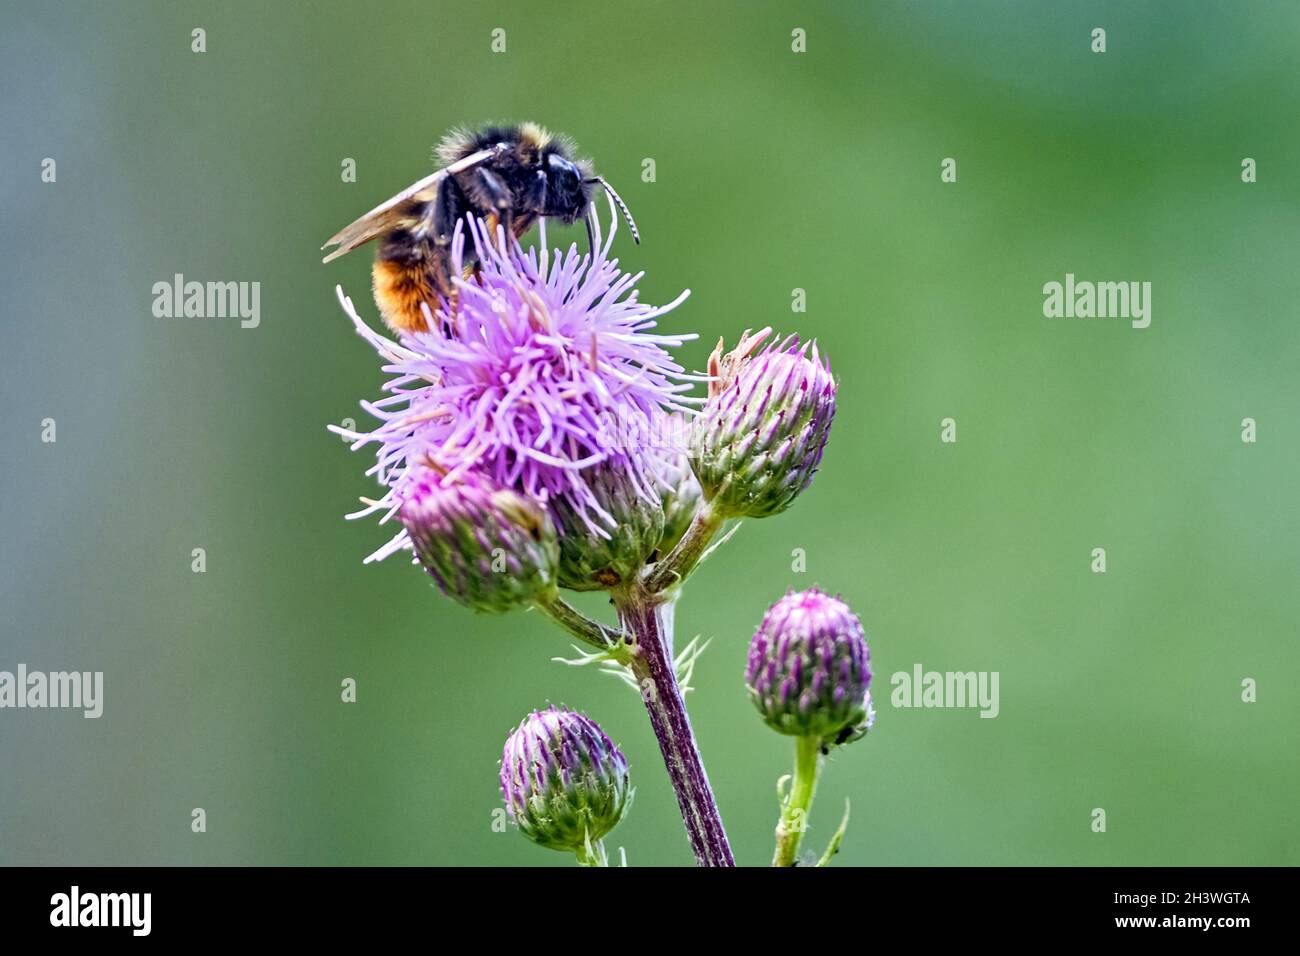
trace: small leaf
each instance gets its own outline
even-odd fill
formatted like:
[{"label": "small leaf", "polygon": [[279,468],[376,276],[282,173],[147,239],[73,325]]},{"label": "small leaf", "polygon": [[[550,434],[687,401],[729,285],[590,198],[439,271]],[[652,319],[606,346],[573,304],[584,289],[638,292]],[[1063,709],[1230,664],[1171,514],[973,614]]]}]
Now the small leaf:
[{"label": "small leaf", "polygon": [[729,541],[738,530],[743,522],[737,521],[724,535],[712,543],[704,552],[696,563],[696,567],[702,564],[717,550],[728,541]]},{"label": "small leaf", "polygon": [[609,651],[586,651],[576,645],[571,645],[579,656],[575,659],[568,659],[560,657],[553,657],[551,661],[571,666],[581,666],[600,665],[611,662],[617,664],[617,658]]},{"label": "small leaf", "polygon": [[[577,646],[572,645],[579,656],[575,659],[555,657],[552,661],[570,666],[598,666],[601,673],[619,678],[640,696],[642,688],[630,667],[611,652],[588,652]],[[674,669],[681,693],[685,695],[693,689],[690,683],[695,665],[713,639],[701,643],[698,634],[677,655],[674,661]]]}]

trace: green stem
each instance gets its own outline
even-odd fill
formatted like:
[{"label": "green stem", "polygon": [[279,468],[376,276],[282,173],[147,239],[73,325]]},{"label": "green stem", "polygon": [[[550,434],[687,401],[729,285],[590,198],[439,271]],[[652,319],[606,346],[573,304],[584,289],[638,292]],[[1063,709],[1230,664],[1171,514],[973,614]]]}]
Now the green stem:
[{"label": "green stem", "polygon": [[587,846],[576,848],[575,853],[579,865],[586,867],[608,867],[608,861],[603,840],[590,841]]},{"label": "green stem", "polygon": [[626,663],[630,658],[630,651],[621,631],[602,624],[587,617],[554,592],[536,601],[534,605],[573,636],[597,650],[609,653],[612,658]]},{"label": "green stem", "polygon": [[704,502],[700,507],[687,531],[674,549],[652,568],[644,583],[645,589],[653,595],[675,586],[685,580],[708,548],[713,539],[724,523],[724,518],[718,515],[710,503]]},{"label": "green stem", "polygon": [[790,795],[782,808],[781,814],[776,830],[776,846],[772,866],[777,867],[789,867],[794,865],[800,843],[807,826],[821,762],[821,739],[815,736],[801,736],[796,739],[796,752],[795,769]]}]

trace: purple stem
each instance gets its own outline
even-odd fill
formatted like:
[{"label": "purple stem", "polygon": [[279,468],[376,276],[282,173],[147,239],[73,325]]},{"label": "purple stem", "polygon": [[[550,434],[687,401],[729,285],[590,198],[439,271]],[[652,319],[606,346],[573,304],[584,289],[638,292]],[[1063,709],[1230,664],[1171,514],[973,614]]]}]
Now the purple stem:
[{"label": "purple stem", "polygon": [[702,761],[676,677],[671,650],[672,604],[638,589],[615,596],[623,628],[636,639],[636,656],[632,664],[670,778],[698,866],[735,866],[734,860]]}]

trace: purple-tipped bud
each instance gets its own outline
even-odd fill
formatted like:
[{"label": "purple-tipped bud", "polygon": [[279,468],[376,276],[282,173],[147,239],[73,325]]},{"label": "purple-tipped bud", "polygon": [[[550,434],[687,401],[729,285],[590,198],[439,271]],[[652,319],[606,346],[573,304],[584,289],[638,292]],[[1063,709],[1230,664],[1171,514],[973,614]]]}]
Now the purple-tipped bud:
[{"label": "purple-tipped bud", "polygon": [[815,343],[801,344],[793,337],[749,357],[766,336],[767,330],[751,336],[747,331],[736,349],[724,356],[721,342],[709,360],[710,394],[694,432],[692,443],[693,467],[707,498],[722,517],[764,517],[783,512],[810,483],[821,460],[835,411],[837,386]]},{"label": "purple-tipped bud", "polygon": [[581,713],[553,707],[530,714],[506,741],[502,756],[500,780],[506,808],[522,833],[532,841],[547,848],[581,853],[612,830],[628,810],[633,795],[626,758],[594,722]]},{"label": "purple-tipped bud", "polygon": [[544,509],[529,497],[501,487],[482,473],[469,472],[446,484],[440,474],[428,469],[411,484],[398,513],[419,561],[443,592],[476,611],[499,613],[527,605],[555,590],[558,549],[554,527]]},{"label": "purple-tipped bud", "polygon": [[815,589],[790,593],[770,607],[751,642],[746,673],[747,690],[767,725],[784,734],[817,737],[827,746],[845,743],[864,735],[874,717],[868,690],[871,681],[870,654],[860,621],[843,601]]},{"label": "purple-tipped bud", "polygon": [[653,487],[653,477],[635,464],[639,459],[629,461],[605,461],[583,471],[587,501],[581,504],[568,494],[557,495],[551,502],[551,511],[559,532],[560,559],[558,580],[562,587],[579,591],[608,589],[633,580],[659,543],[663,533],[664,513],[658,490]]}]

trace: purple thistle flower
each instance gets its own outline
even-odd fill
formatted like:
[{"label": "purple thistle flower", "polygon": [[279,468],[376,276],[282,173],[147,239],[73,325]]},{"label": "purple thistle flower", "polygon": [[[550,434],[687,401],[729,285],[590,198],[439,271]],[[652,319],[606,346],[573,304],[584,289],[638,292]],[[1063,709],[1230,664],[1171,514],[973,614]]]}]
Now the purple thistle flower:
[{"label": "purple thistle flower", "polygon": [[862,736],[875,719],[868,690],[871,682],[870,653],[860,621],[844,602],[815,588],[800,592],[791,592],[770,607],[750,643],[745,683],[764,721],[779,733],[820,738],[825,745],[841,744]]},{"label": "purple thistle flower", "polygon": [[633,794],[626,758],[594,721],[582,714],[552,706],[546,710],[533,712],[507,737],[501,761],[500,784],[508,813],[524,835],[542,847],[579,852],[580,859],[621,820],[630,805]]},{"label": "purple thistle flower", "polygon": [[[587,483],[587,470],[602,463],[625,470],[646,500],[658,500],[653,461],[644,449],[609,442],[607,431],[612,420],[649,422],[662,409],[688,410],[688,377],[667,350],[695,336],[654,334],[658,318],[684,301],[688,291],[664,307],[639,303],[635,286],[642,274],[626,274],[607,256],[614,233],[603,244],[598,240],[594,260],[571,245],[566,254],[547,254],[543,226],[540,249],[524,250],[500,229],[494,242],[483,222],[469,217],[468,232],[478,257],[476,278],[462,278],[466,235],[459,223],[453,245],[454,303],[441,302],[428,331],[402,334],[397,343],[369,329],[340,289],[339,299],[358,331],[385,360],[387,398],[362,404],[381,424],[369,433],[330,428],[354,441],[353,450],[376,443],[376,463],[367,471],[386,487],[386,494],[349,518],[379,513],[387,522],[398,510],[421,465],[433,464],[450,484],[472,469],[486,473],[497,483],[546,503],[561,494],[589,531],[604,535],[616,523]],[[411,544],[404,530],[366,560],[378,560]]]}]

